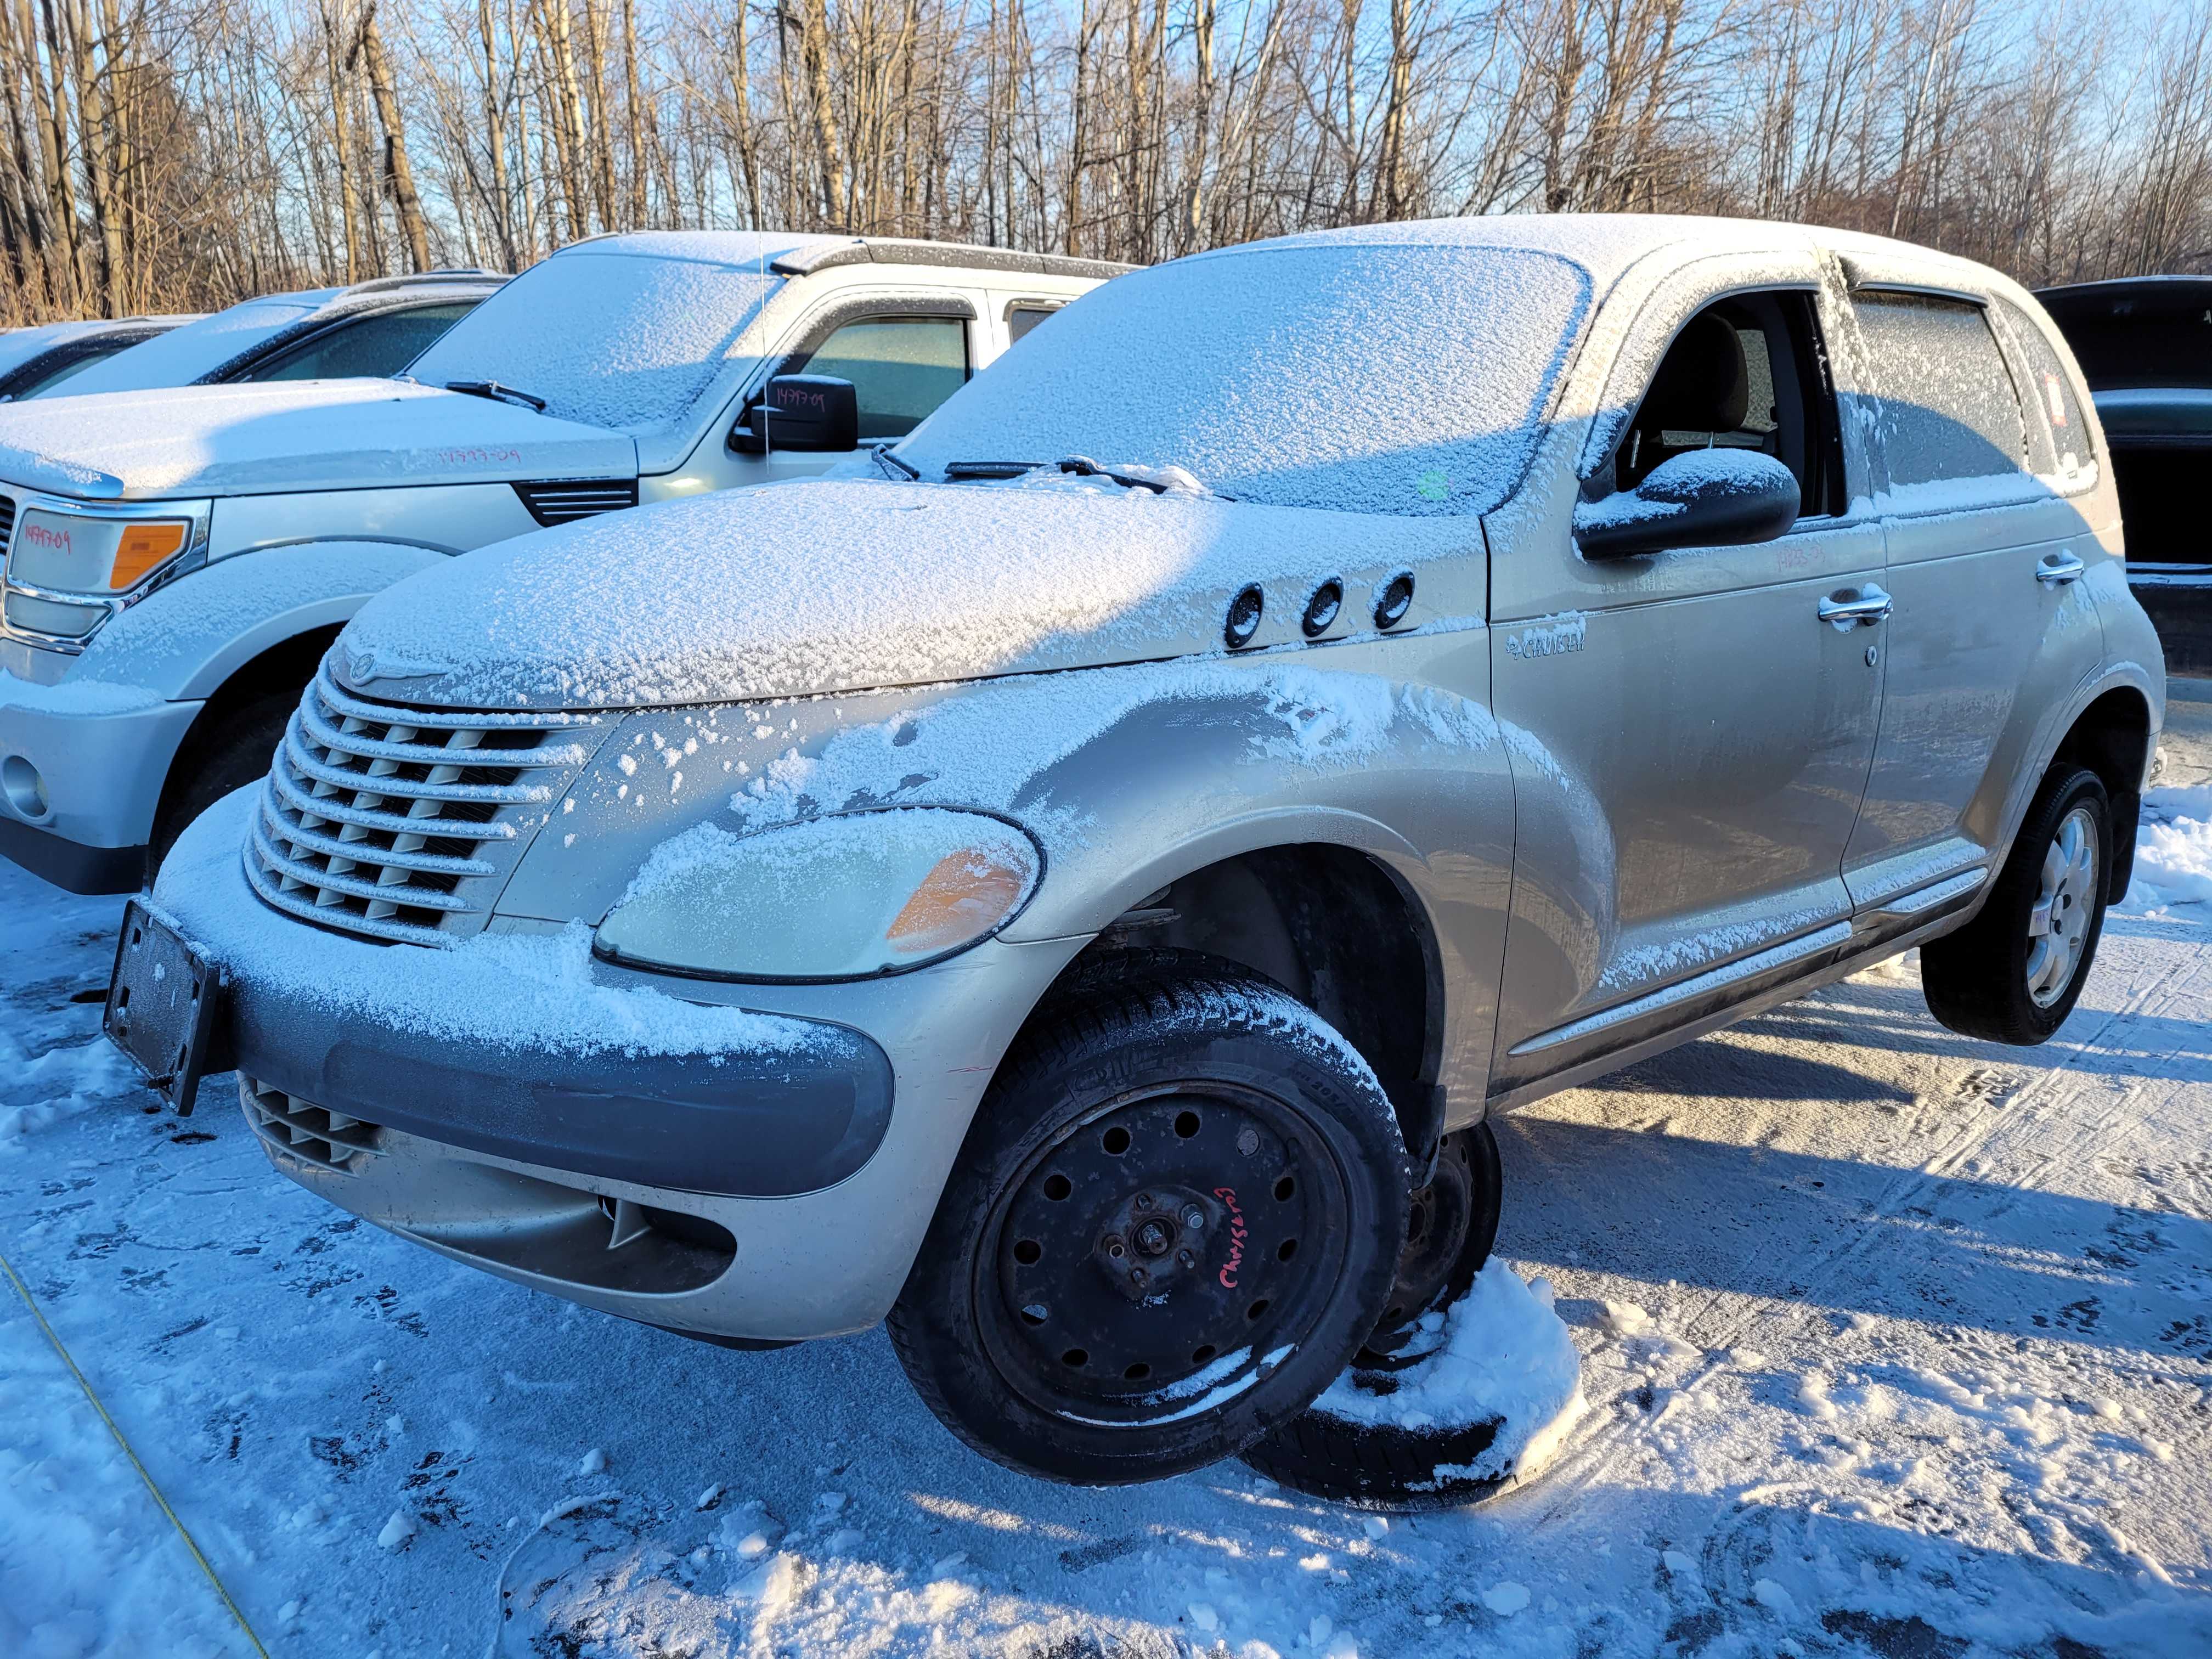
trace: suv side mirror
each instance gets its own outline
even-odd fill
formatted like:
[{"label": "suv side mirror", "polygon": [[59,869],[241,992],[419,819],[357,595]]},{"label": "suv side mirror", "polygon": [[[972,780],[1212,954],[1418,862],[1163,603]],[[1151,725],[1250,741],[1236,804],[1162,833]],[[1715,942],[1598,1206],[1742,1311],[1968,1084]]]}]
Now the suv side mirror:
[{"label": "suv side mirror", "polygon": [[730,447],[741,453],[763,453],[769,449],[816,452],[847,452],[859,447],[857,393],[853,382],[830,376],[794,374],[773,377],[768,381],[762,401],[747,410],[730,435]]},{"label": "suv side mirror", "polygon": [[1573,532],[1583,558],[1599,560],[1628,557],[1689,547],[1747,545],[1776,539],[1791,528],[1802,511],[1802,489],[1796,477],[1781,461],[1757,451],[1717,447],[1677,455],[1662,464],[1632,490],[1576,506]]}]

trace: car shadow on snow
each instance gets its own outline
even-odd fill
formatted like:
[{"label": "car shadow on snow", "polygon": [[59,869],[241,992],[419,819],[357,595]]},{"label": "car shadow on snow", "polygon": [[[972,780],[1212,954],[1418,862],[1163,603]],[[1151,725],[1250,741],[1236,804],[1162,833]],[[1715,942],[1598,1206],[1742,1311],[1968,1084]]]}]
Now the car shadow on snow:
[{"label": "car shadow on snow", "polygon": [[[1887,983],[1862,976],[1826,988],[1811,997],[1780,1006],[1738,1029],[1763,1036],[1997,1063],[2013,1070],[2039,1070],[2058,1063],[2091,1075],[2161,1076],[2193,1083],[2212,1079],[2212,1026],[2196,1021],[2131,1012],[2124,1021],[2092,1000],[2077,1008],[2042,1055],[1953,1034],[1929,1018],[1918,986],[1905,980]],[[2159,917],[2109,915],[2105,940],[2132,938],[2190,946],[2205,940],[2203,924]],[[2091,1000],[2112,992],[2117,979],[2112,966],[2093,967],[2087,989]],[[1630,1086],[1622,1073],[1596,1086]]]},{"label": "car shadow on snow", "polygon": [[[2017,1075],[1977,1069],[1958,1085],[1963,1097],[1929,1100],[1838,1066],[1708,1039],[1585,1090],[1568,1113],[1515,1113],[1495,1121],[1508,1181],[1499,1251],[1519,1263],[1603,1273],[1623,1282],[1629,1298],[1669,1285],[2023,1338],[2056,1340],[2180,1360],[2212,1355],[2212,1321],[2185,1287],[2212,1276],[2212,1223],[2178,1210],[2118,1203],[1923,1168],[1989,1090],[1998,1097],[2019,1086]],[[1832,1121],[1838,1109],[1869,1114],[1885,1128],[1888,1158],[1811,1150],[1841,1139]],[[2176,1148],[2174,1170],[2126,1171],[2149,1188],[2212,1173],[2200,1148]],[[1668,1096],[1681,1108],[1654,1120],[1652,1101]],[[1676,1334],[1697,1340],[1721,1334],[1687,1328]]]}]

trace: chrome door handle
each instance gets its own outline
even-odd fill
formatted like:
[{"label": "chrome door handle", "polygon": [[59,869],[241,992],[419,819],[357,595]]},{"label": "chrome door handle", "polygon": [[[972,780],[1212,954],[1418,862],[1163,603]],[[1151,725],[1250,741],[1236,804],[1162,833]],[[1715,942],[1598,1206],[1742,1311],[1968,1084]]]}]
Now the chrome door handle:
[{"label": "chrome door handle", "polygon": [[2042,583],[2053,586],[2067,585],[2080,580],[2086,571],[2085,562],[2069,550],[2062,550],[2045,555],[2036,571],[2036,579]]},{"label": "chrome door handle", "polygon": [[1856,626],[1873,626],[1890,616],[1895,605],[1892,596],[1870,582],[1858,590],[1856,597],[1822,597],[1817,606],[1820,619],[1834,626],[1840,633]]}]

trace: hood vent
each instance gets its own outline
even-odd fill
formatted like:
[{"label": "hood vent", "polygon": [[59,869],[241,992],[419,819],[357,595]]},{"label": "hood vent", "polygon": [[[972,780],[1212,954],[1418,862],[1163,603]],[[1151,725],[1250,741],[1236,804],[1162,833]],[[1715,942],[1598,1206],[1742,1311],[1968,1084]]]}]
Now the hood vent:
[{"label": "hood vent", "polygon": [[513,488],[538,526],[552,526],[638,505],[638,487],[635,478],[526,483],[515,483]]}]

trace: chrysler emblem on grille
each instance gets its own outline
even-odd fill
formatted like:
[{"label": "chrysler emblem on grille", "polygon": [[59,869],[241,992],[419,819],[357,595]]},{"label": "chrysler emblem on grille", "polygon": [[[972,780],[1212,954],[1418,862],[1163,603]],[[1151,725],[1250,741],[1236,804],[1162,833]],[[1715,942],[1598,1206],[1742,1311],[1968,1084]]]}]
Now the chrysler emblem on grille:
[{"label": "chrysler emblem on grille", "polygon": [[349,682],[356,686],[374,678],[376,672],[376,664],[373,651],[365,649],[349,649],[347,655],[347,678]]}]

